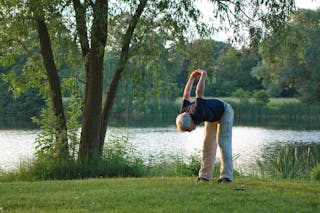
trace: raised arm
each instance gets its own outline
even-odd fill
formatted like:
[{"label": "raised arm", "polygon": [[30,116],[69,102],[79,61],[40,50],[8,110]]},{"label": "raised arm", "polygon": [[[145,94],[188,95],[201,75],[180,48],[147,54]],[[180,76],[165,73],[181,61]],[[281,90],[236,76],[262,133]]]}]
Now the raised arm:
[{"label": "raised arm", "polygon": [[199,70],[196,70],[192,72],[186,84],[183,95],[183,99],[188,100],[190,100],[190,95],[194,81],[194,79],[198,76],[200,76],[200,74]]},{"label": "raised arm", "polygon": [[204,98],[204,93],[205,85],[206,75],[207,77],[206,71],[202,70],[199,70],[200,76],[200,78],[197,85],[196,90],[196,98]]}]

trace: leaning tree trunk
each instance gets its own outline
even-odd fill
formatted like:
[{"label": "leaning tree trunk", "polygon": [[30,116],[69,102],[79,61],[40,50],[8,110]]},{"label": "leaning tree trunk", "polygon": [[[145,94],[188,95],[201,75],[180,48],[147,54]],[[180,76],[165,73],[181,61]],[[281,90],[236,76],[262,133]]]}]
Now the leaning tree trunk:
[{"label": "leaning tree trunk", "polygon": [[51,46],[51,42],[46,23],[42,16],[38,16],[36,19],[37,29],[39,36],[41,51],[41,53],[45,67],[50,90],[49,98],[51,98],[53,106],[54,113],[57,120],[56,132],[55,151],[57,155],[58,159],[66,159],[69,154],[68,149],[67,128],[62,100],[62,96],[61,91],[60,82],[56,66],[54,61],[53,52]]},{"label": "leaning tree trunk", "polygon": [[99,145],[101,150],[102,150],[105,139],[108,123],[114,101],[121,77],[121,75],[125,68],[129,55],[129,48],[132,37],[137,24],[140,18],[140,17],[144,10],[148,1],[149,0],[142,0],[136,10],[130,22],[122,41],[122,44],[121,55],[118,63],[116,69],[113,79],[109,88],[108,94],[105,102],[104,107],[102,114],[101,126],[100,135],[100,141]]}]

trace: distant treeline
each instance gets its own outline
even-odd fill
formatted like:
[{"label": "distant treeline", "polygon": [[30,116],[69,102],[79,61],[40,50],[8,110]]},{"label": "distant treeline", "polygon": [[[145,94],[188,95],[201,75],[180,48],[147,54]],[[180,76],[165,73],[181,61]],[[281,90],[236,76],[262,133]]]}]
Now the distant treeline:
[{"label": "distant treeline", "polygon": [[[241,103],[238,101],[228,101],[234,109],[235,115],[234,125],[256,126],[260,126],[276,128],[311,129],[320,129],[320,105],[310,105],[299,102],[294,102],[290,103],[282,102],[275,104],[271,101],[268,105],[262,105],[250,102],[245,104]],[[145,127],[174,126],[176,116],[179,112],[180,104],[176,101],[171,102],[149,103],[139,112],[129,108],[126,110],[115,108],[112,114],[111,121],[111,126],[121,127],[126,126],[139,127]],[[0,117],[0,128],[37,128],[36,124],[32,123],[29,114],[18,113],[20,114],[8,114]],[[40,104],[38,107],[40,111]]]},{"label": "distant treeline", "polygon": [[[288,103],[282,102],[275,104],[271,103],[267,105],[262,105],[250,102],[245,104],[235,101],[228,101],[234,109],[235,116],[234,125],[257,126],[268,126],[274,128],[320,129],[320,105],[308,105],[303,103],[297,102]],[[143,113],[134,112],[129,110],[126,113],[114,112],[110,123],[114,126],[171,126],[175,125],[175,120],[176,116],[179,112],[180,107],[180,103],[176,102],[166,102],[168,103],[154,104],[149,104]]]}]

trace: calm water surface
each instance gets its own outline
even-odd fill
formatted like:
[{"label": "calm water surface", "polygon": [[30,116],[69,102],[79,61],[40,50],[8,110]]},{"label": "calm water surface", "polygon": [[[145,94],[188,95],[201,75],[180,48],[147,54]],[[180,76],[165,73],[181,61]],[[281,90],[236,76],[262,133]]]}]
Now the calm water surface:
[{"label": "calm water surface", "polygon": [[[121,134],[128,135],[131,143],[137,150],[137,154],[147,163],[150,158],[155,159],[161,155],[161,158],[179,155],[186,158],[193,154],[199,154],[202,146],[203,132],[203,127],[199,127],[194,131],[190,133],[181,133],[177,131],[175,127],[132,128],[134,127],[118,128],[114,127],[109,129],[108,134]],[[265,147],[281,143],[316,143],[320,145],[320,130],[279,130],[257,127],[247,127],[237,126],[233,128],[233,155],[239,154],[239,158],[235,162],[235,168],[246,169],[260,157]],[[0,169],[5,170],[16,168],[21,160],[33,158],[34,153],[34,140],[38,134],[38,130],[0,130]],[[219,151],[216,156],[219,157]]]}]

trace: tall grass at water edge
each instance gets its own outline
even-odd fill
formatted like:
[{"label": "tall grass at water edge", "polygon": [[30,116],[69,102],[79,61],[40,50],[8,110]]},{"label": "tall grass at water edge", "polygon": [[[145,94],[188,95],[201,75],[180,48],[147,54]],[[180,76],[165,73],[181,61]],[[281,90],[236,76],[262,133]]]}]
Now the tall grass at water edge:
[{"label": "tall grass at water edge", "polygon": [[262,159],[257,161],[259,172],[262,177],[268,177],[290,179],[316,179],[320,180],[320,146],[315,144],[278,144],[273,147],[266,148],[263,153]]}]

